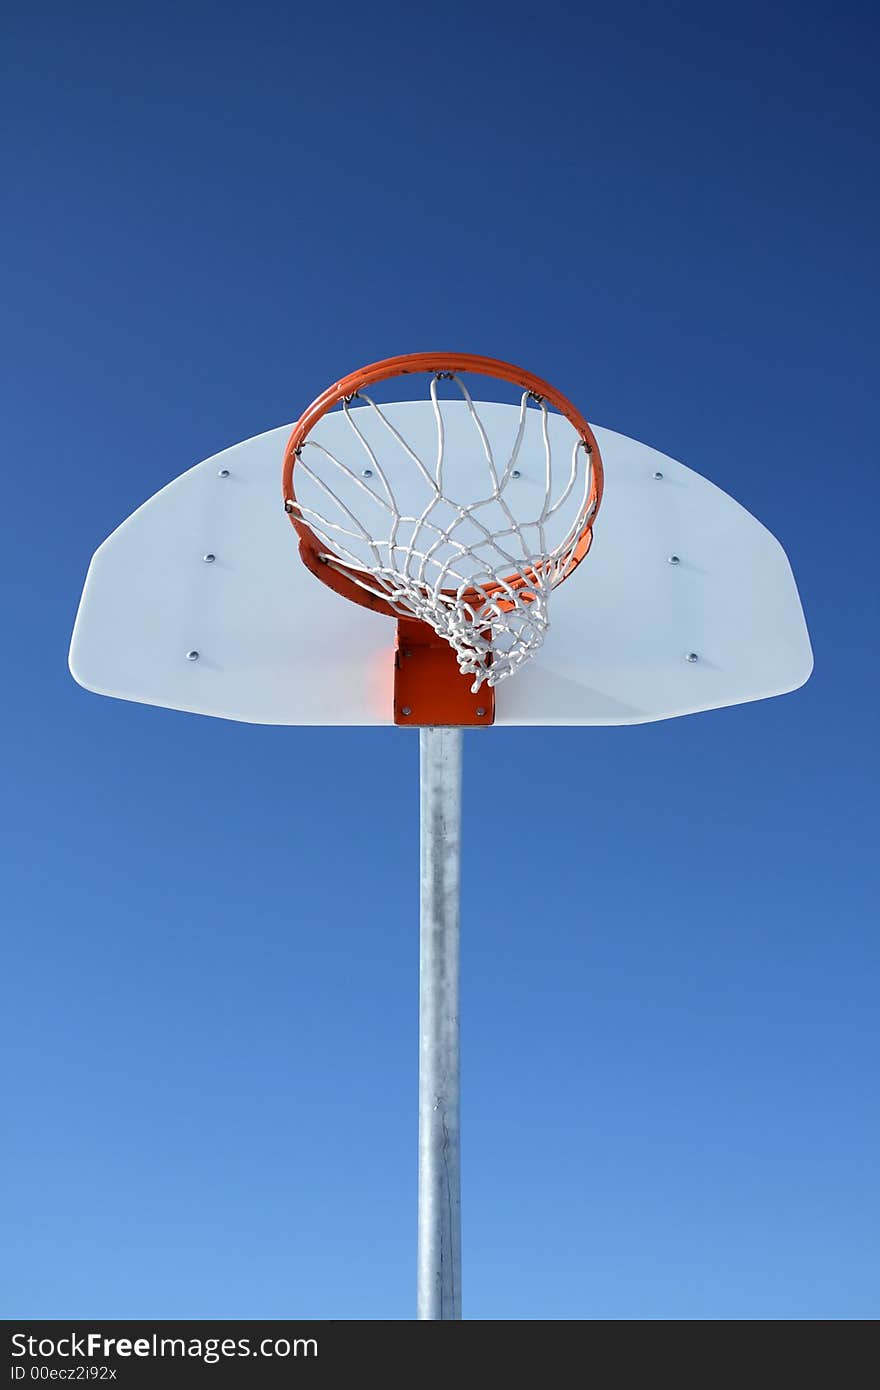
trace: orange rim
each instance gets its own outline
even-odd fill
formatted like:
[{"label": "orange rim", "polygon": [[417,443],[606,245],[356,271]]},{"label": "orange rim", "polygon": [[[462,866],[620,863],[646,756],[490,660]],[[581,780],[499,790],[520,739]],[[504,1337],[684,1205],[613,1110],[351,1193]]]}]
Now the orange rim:
[{"label": "orange rim", "polygon": [[[292,513],[296,502],[294,475],[298,452],[317,423],[337,405],[363,388],[402,375],[424,372],[433,375],[449,372],[477,374],[507,381],[554,406],[573,426],[590,453],[592,465],[589,505],[590,513],[559,582],[568,577],[588,553],[592,540],[592,527],[601,502],[604,479],[601,457],[594,435],[587,421],[567,397],[542,378],[504,361],[466,353],[414,353],[384,359],[353,372],[337,381],[316,398],[296,422],[285,450],[282,484],[284,506],[299,537],[302,558],[312,572],[332,588],[352,601],[395,617],[400,616],[386,601],[362,588],[360,584],[321,559],[327,548],[304,521]],[[516,575],[505,581],[516,589],[529,582],[529,576]],[[336,557],[337,563],[354,574],[365,574]]]}]

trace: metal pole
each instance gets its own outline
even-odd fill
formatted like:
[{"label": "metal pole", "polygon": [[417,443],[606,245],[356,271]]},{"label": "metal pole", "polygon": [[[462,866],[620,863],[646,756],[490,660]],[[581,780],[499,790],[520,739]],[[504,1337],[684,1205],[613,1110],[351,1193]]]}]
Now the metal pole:
[{"label": "metal pole", "polygon": [[462,729],[426,726],[420,730],[420,816],[421,834],[419,1136],[417,1317],[421,1320],[456,1320],[461,1318],[460,1123],[459,1090],[459,971]]}]

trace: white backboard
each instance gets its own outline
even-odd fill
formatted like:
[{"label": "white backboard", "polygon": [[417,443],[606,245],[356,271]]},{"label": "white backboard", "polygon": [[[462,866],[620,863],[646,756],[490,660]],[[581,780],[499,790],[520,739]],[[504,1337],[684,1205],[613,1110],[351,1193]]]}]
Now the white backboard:
[{"label": "white backboard", "polygon": [[[187,471],[142,505],[98,548],[90,565],[73,635],[69,668],[80,685],[103,695],[235,720],[276,725],[392,725],[394,621],[349,602],[318,582],[299,559],[295,534],[281,505],[281,458],[292,427],[287,424],[228,449]],[[550,631],[538,655],[496,689],[496,725],[609,725],[647,722],[782,694],[803,685],[813,668],[810,642],[791,569],[780,544],[744,508],[698,474],[655,450],[607,429],[593,427],[605,467],[605,491],[589,556],[552,595]],[[426,456],[434,446],[434,425],[426,402],[406,402],[382,409]],[[447,402],[448,450],[452,468],[470,468],[472,448],[464,442],[463,403]],[[516,429],[516,407],[480,402],[479,412],[500,450]],[[545,457],[528,439],[518,463],[523,504],[540,490]],[[314,437],[340,448],[345,424],[339,411],[321,420]]]}]

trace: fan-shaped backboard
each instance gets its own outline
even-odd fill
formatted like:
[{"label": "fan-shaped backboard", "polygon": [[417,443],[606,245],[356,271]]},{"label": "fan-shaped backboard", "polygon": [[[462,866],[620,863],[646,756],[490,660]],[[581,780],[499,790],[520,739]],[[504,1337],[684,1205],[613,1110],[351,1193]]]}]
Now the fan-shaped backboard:
[{"label": "fan-shaped backboard", "polygon": [[[392,725],[394,621],[344,600],[316,580],[302,564],[280,493],[281,461],[291,426],[283,426],[234,446],[187,471],[138,508],[96,551],[88,572],[71,645],[70,668],[78,683],[103,695],[236,720],[277,725]],[[605,492],[589,557],[552,595],[550,631],[538,655],[496,689],[496,725],[613,725],[651,721],[781,694],[802,685],[813,669],[809,638],[789,562],[776,539],[741,506],[701,476],[655,450],[607,429],[594,427],[605,468]],[[427,457],[435,447],[435,424],[427,402],[408,402],[382,408],[395,425]],[[474,451],[462,402],[446,402],[448,464],[467,488]],[[544,455],[537,440],[527,439],[518,463],[517,494],[527,510],[543,486]],[[517,407],[481,402],[478,409],[493,443],[503,452],[516,428]],[[315,435],[330,448],[341,447],[347,426],[339,411],[322,419]],[[568,427],[554,416],[552,429]]]}]

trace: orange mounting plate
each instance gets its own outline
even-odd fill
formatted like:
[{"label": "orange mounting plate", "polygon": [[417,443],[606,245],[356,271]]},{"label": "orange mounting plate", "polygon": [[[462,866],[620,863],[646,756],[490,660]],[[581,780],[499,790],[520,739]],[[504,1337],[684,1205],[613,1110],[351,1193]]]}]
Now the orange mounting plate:
[{"label": "orange mounting plate", "polygon": [[472,692],[473,677],[460,672],[454,650],[429,625],[417,620],[400,618],[397,624],[394,684],[394,723],[401,726],[490,726],[494,722],[495,702],[494,689],[484,682],[476,693]]}]

